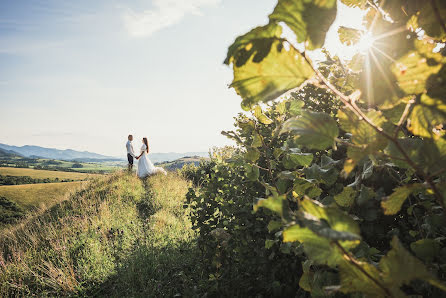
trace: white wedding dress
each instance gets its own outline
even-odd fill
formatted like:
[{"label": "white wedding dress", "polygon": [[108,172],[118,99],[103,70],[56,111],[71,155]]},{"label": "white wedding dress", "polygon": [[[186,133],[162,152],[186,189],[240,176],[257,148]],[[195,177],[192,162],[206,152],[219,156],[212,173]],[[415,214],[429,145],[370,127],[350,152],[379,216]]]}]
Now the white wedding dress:
[{"label": "white wedding dress", "polygon": [[167,175],[167,173],[163,168],[159,167],[155,167],[148,157],[147,148],[147,147],[144,143],[141,149],[141,153],[143,153],[138,162],[138,169],[137,174],[139,178],[144,178],[151,175],[159,173],[164,173],[162,174]]}]

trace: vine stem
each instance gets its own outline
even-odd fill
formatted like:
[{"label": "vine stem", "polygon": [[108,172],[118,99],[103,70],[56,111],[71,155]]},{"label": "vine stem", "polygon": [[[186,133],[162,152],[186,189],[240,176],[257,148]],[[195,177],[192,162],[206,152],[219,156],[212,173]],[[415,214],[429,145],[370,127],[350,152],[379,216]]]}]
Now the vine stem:
[{"label": "vine stem", "polygon": [[403,113],[400,118],[394,133],[394,136],[392,136],[396,139],[398,136],[398,132],[401,130],[402,126],[406,120],[410,112],[410,109],[413,103],[415,103],[415,98],[416,98],[415,96],[411,98],[406,105],[405,109]]},{"label": "vine stem", "polygon": [[434,195],[438,202],[442,206],[444,214],[446,214],[446,210],[445,205],[442,194],[441,194],[430,176],[422,171],[415,162],[411,159],[397,139],[386,132],[380,127],[374,124],[372,120],[368,118],[356,104],[352,97],[347,96],[340,91],[323,76],[318,69],[316,69],[306,55],[306,52],[302,53],[294,47],[294,45],[290,44],[294,49],[295,51],[299,52],[308,64],[313,70],[322,82],[331,91],[340,98],[344,105],[354,112],[359,118],[359,119],[364,121],[377,132],[394,144],[395,146],[402,155],[405,161],[418,173],[423,176],[425,180],[433,191]]},{"label": "vine stem", "polygon": [[351,264],[357,268],[360,271],[368,278],[371,280],[386,293],[387,296],[392,297],[394,297],[393,296],[389,290],[376,279],[372,276],[358,264],[358,262],[351,256],[349,252],[348,252],[342,247],[338,241],[334,241],[334,243],[341,251],[345,257],[349,260]]},{"label": "vine stem", "polygon": [[436,18],[443,30],[446,34],[446,26],[439,12],[439,10],[437,4],[435,0],[431,0],[430,2]]}]

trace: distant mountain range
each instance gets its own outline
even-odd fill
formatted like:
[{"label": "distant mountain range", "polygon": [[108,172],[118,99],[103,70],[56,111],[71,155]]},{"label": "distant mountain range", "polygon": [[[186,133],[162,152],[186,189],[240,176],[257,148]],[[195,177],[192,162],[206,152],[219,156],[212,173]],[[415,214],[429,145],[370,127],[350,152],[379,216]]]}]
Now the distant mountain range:
[{"label": "distant mountain range", "polygon": [[78,151],[70,149],[63,150],[51,148],[43,148],[45,147],[27,145],[19,147],[0,143],[0,149],[6,150],[9,153],[13,153],[21,156],[28,157],[43,158],[63,160],[81,160],[85,159],[106,160],[120,160],[116,158],[99,154],[86,151]]},{"label": "distant mountain range", "polygon": [[[70,149],[63,150],[51,148],[47,148],[38,146],[27,145],[19,147],[0,143],[0,156],[15,155],[33,158],[42,158],[62,160],[71,161],[88,162],[117,161],[126,160],[126,158],[112,157],[86,151],[78,151]],[[171,152],[167,153],[150,153],[149,156],[152,162],[166,162],[176,160],[185,157],[198,156],[203,157],[207,157],[209,156],[208,152],[186,152],[184,153]]]}]

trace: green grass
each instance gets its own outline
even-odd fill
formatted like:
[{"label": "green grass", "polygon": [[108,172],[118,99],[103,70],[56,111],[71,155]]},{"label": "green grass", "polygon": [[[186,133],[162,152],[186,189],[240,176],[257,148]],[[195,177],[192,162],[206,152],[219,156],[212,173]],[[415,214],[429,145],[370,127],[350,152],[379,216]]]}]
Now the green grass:
[{"label": "green grass", "polygon": [[45,208],[49,207],[65,199],[73,191],[80,188],[80,187],[87,182],[81,181],[75,182],[51,183],[28,184],[24,185],[14,185],[0,186],[0,197],[5,197],[10,200],[15,202],[26,209],[30,209],[34,207]]},{"label": "green grass", "polygon": [[189,185],[183,178],[173,173],[141,180],[132,175],[121,172],[88,182],[83,190],[72,194],[70,198],[0,234],[0,297],[25,296],[33,295],[40,296],[70,295],[79,296],[130,297],[135,296],[148,297],[173,296],[180,293],[184,296],[194,296],[202,278],[199,267],[200,261],[195,245],[195,234],[183,205]]},{"label": "green grass", "polygon": [[0,175],[8,176],[28,176],[32,178],[39,179],[46,179],[44,178],[54,179],[58,178],[60,180],[66,179],[77,180],[83,180],[96,177],[98,176],[98,174],[94,174],[71,172],[56,171],[42,170],[38,170],[27,168],[0,167]]}]

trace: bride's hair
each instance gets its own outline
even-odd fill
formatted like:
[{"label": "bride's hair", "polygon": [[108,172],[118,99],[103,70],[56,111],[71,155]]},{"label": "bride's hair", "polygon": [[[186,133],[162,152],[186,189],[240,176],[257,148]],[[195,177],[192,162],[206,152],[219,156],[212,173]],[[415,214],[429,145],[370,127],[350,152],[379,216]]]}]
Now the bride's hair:
[{"label": "bride's hair", "polygon": [[143,140],[143,142],[146,146],[147,153],[149,153],[149,148],[148,141],[146,137],[144,137]]}]

